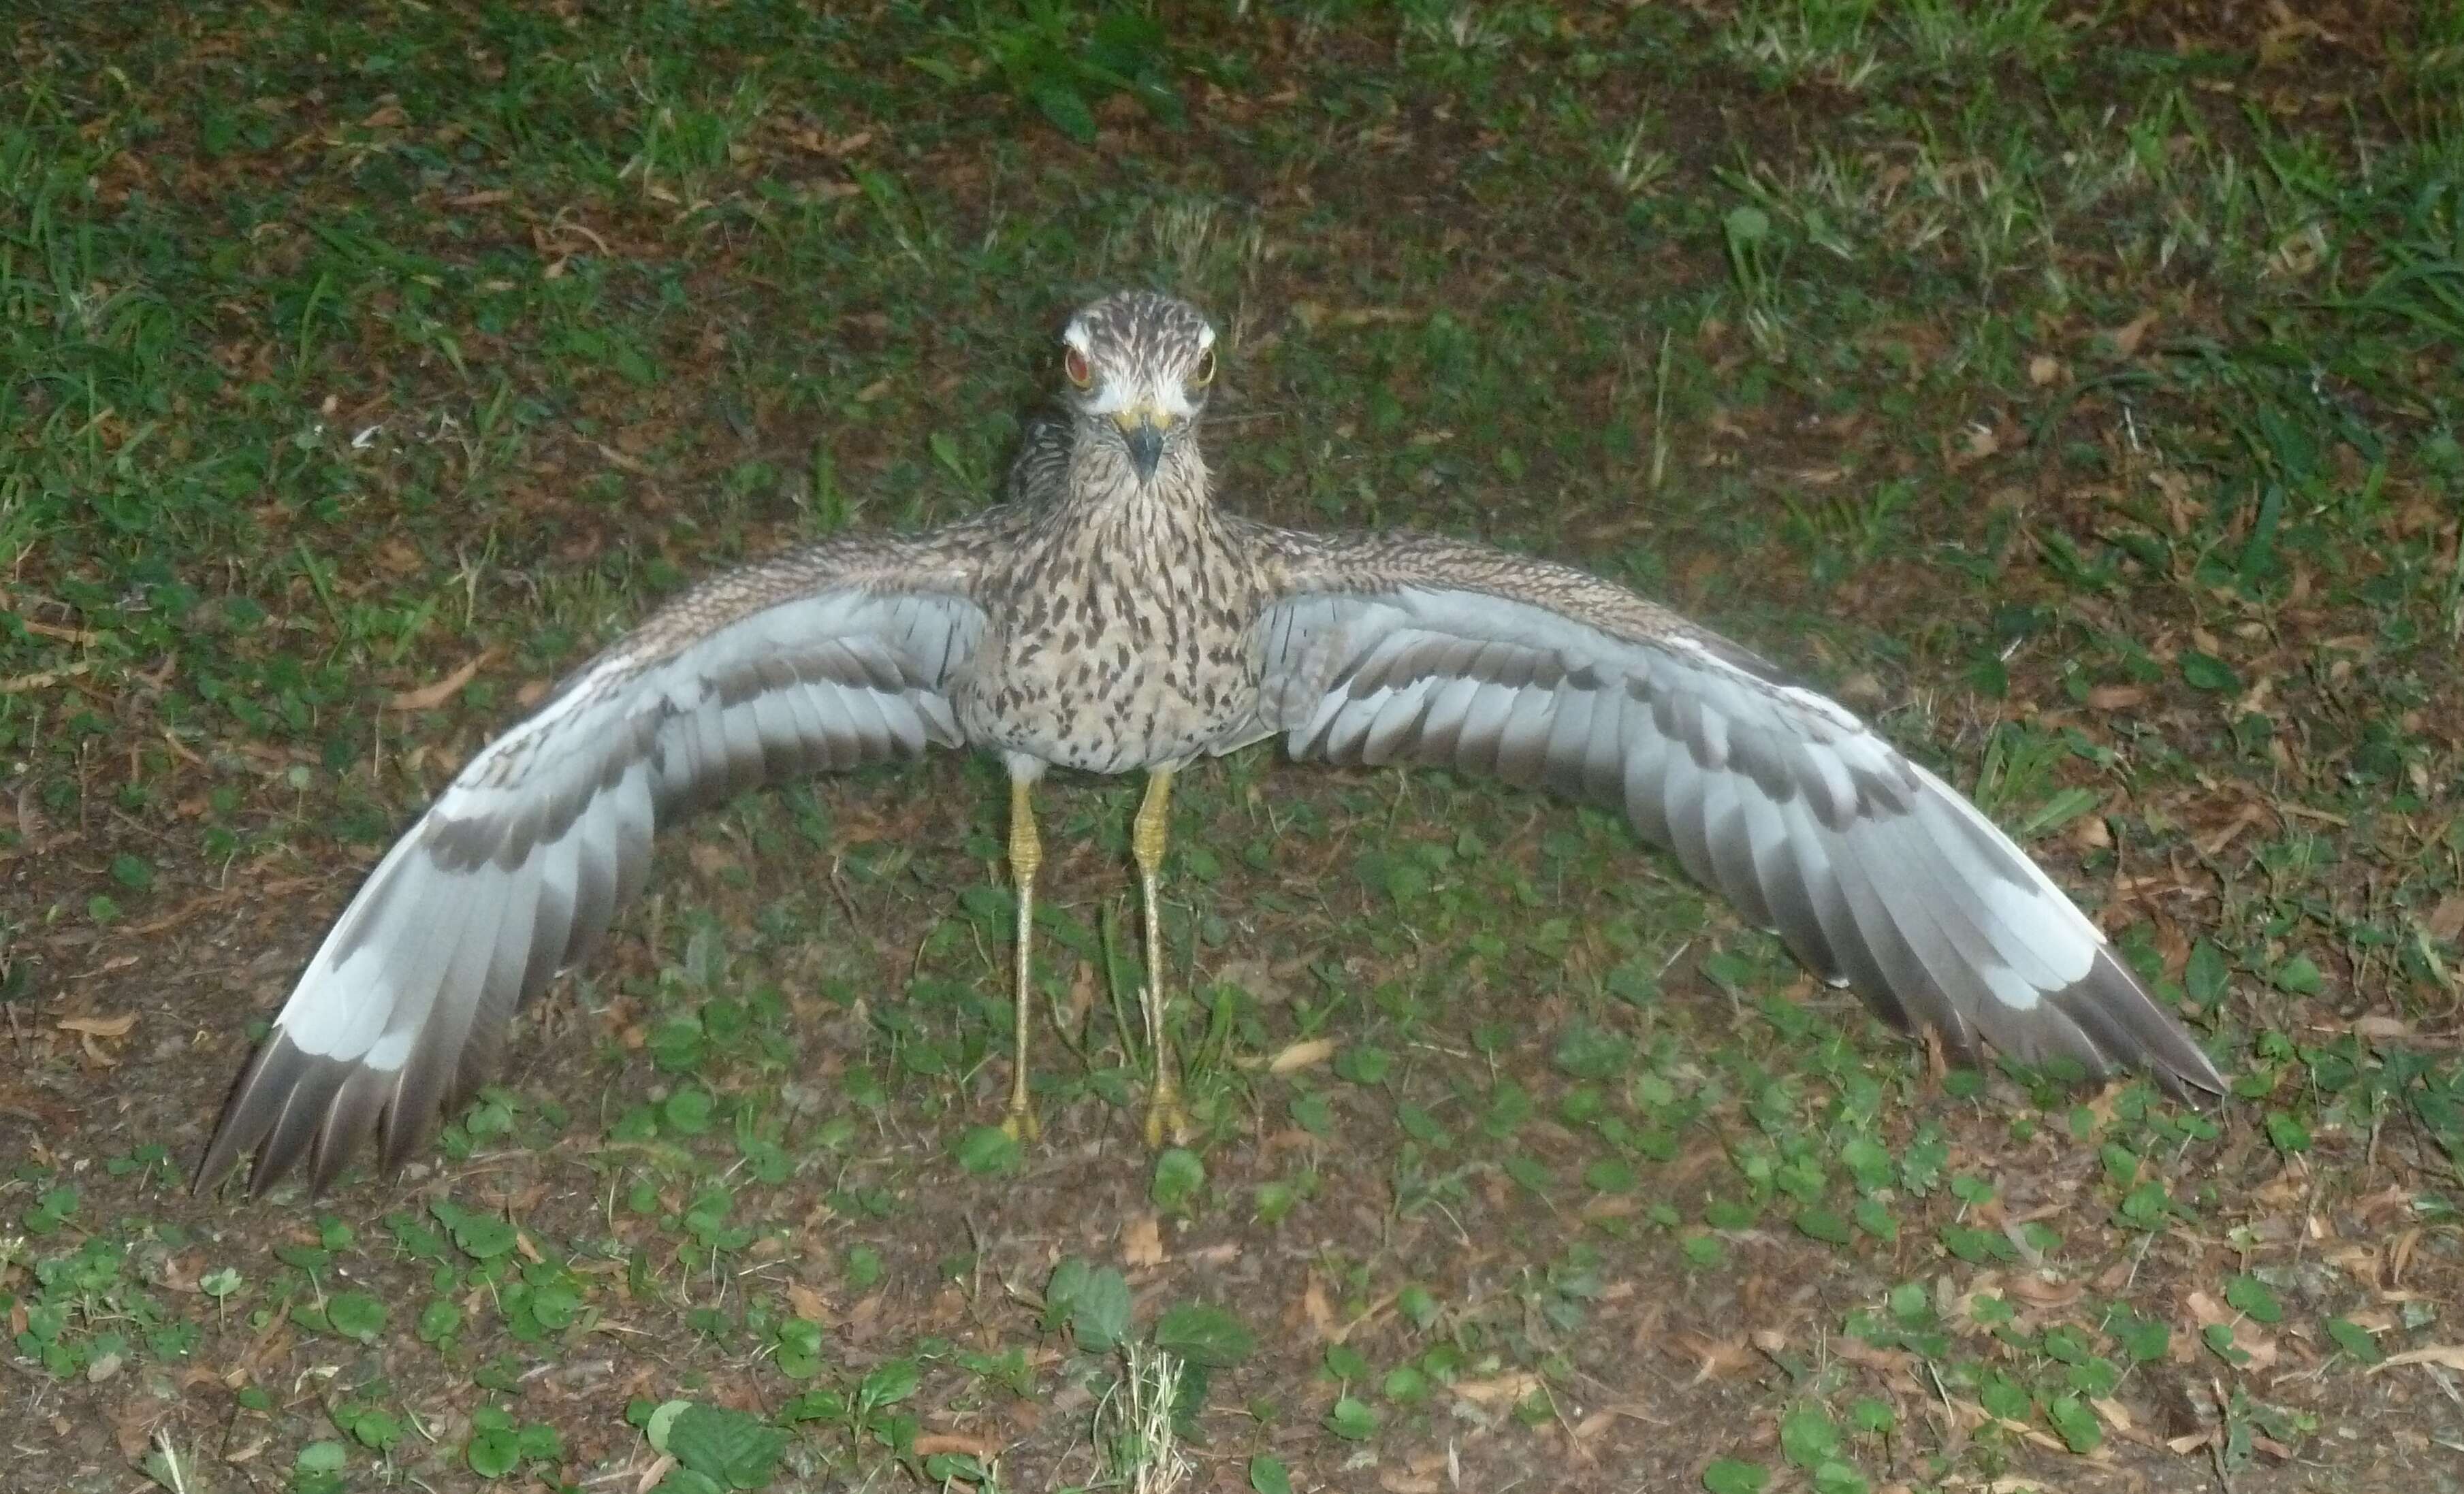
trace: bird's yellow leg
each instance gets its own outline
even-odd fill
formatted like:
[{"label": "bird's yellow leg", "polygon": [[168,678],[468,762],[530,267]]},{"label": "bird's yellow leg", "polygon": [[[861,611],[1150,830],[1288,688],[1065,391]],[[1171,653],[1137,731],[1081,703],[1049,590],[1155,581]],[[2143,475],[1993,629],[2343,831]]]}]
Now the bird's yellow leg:
[{"label": "bird's yellow leg", "polygon": [[1041,1130],[1028,1096],[1028,1052],[1031,1005],[1032,956],[1032,922],[1036,875],[1043,856],[1031,801],[1032,780],[1013,777],[1008,854],[1017,898],[1013,1081],[1007,1112],[1001,1130],[1015,1140],[1034,1140]]},{"label": "bird's yellow leg", "polygon": [[1167,1038],[1162,980],[1165,954],[1160,925],[1158,880],[1169,840],[1169,806],[1173,773],[1169,770],[1154,770],[1148,776],[1146,793],[1134,822],[1133,849],[1139,875],[1143,904],[1147,978],[1142,1000],[1155,1072],[1144,1130],[1149,1147],[1161,1148],[1168,1134],[1177,1138],[1189,1129],[1181,1105],[1177,1073]]}]

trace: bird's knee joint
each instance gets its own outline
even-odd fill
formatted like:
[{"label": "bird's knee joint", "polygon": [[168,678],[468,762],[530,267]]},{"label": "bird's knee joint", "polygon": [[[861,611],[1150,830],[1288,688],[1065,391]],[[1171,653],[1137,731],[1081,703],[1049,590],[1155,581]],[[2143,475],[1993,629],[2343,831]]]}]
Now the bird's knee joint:
[{"label": "bird's knee joint", "polygon": [[1141,870],[1152,873],[1159,871],[1166,851],[1168,821],[1166,815],[1141,810],[1133,826],[1133,848],[1134,858]]}]

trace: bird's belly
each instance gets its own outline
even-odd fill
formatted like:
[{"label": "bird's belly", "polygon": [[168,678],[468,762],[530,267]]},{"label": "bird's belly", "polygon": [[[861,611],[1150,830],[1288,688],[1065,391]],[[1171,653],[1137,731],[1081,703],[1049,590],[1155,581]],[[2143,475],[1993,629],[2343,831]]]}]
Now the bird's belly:
[{"label": "bird's belly", "polygon": [[953,692],[960,722],[971,742],[1063,766],[1108,775],[1181,763],[1203,754],[1253,716],[1260,691],[1245,662],[1178,653],[1165,656],[1106,647],[1069,651],[1023,643],[1001,649],[992,668]]}]

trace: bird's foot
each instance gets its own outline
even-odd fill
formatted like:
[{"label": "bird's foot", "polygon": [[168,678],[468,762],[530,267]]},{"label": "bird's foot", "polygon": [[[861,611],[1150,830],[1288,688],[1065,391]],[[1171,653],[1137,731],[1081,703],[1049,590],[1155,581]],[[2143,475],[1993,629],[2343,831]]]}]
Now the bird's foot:
[{"label": "bird's foot", "polygon": [[1022,1101],[1014,1101],[999,1129],[1013,1141],[1029,1143],[1039,1140],[1041,1132],[1040,1121],[1031,1104]]},{"label": "bird's foot", "polygon": [[1144,1125],[1146,1144],[1151,1151],[1160,1150],[1169,1142],[1176,1144],[1184,1143],[1194,1132],[1190,1119],[1175,1087],[1160,1084],[1152,1092]]}]

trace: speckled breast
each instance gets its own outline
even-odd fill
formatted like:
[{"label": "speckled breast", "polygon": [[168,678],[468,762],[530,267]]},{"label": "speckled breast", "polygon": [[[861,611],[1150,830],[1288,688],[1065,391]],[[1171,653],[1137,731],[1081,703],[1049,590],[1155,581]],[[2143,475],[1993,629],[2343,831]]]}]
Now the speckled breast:
[{"label": "speckled breast", "polygon": [[1248,569],[1228,552],[1201,542],[1159,545],[1162,535],[1125,537],[1116,523],[1047,537],[1048,543],[1026,547],[999,583],[974,670],[954,683],[953,702],[963,729],[979,745],[1023,754],[1056,765],[1107,774],[1181,763],[1201,755],[1252,716],[1260,685],[1245,632],[1262,602]]}]

